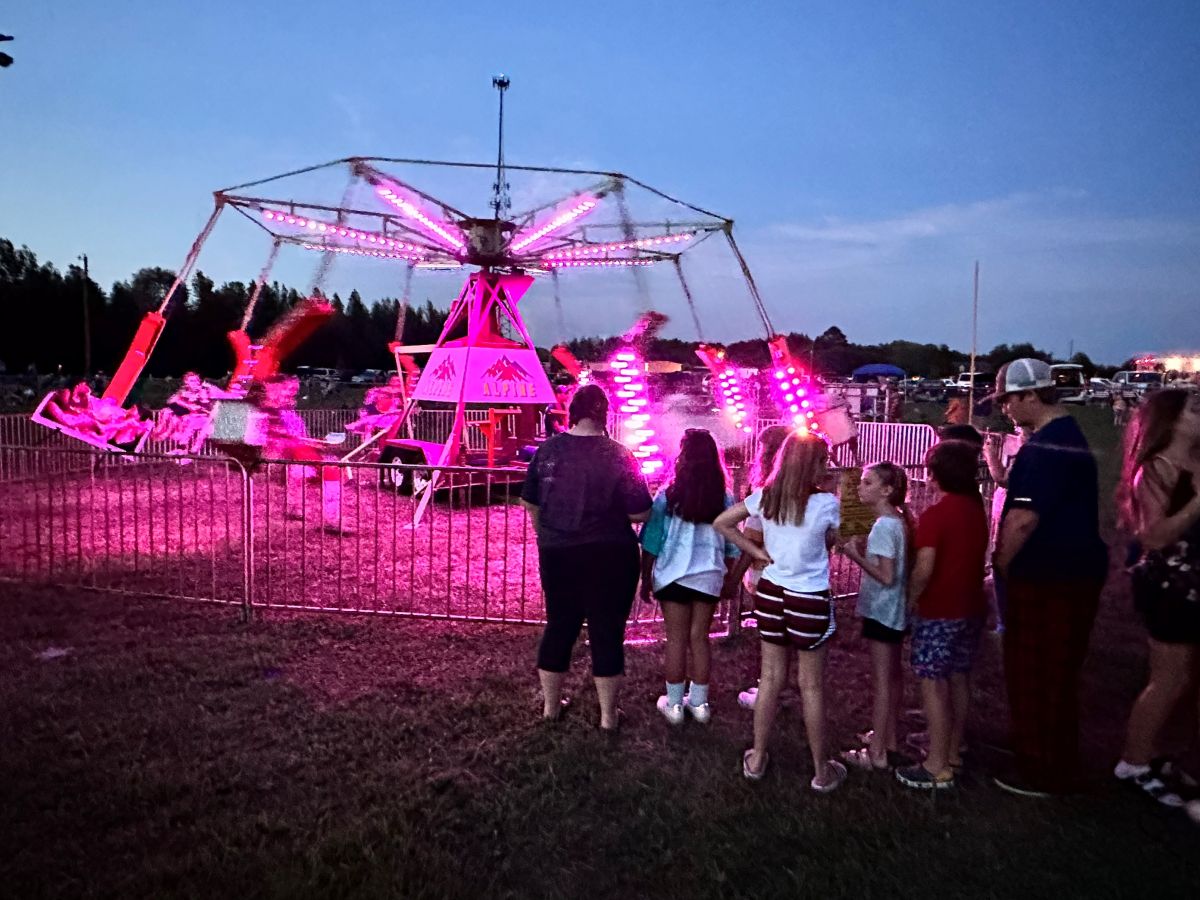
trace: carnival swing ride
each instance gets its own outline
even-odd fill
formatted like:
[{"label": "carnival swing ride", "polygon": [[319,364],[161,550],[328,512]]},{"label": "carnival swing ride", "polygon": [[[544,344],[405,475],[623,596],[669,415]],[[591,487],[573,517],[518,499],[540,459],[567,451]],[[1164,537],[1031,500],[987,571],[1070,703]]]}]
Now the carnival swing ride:
[{"label": "carnival swing ride", "polygon": [[[551,354],[576,381],[606,377],[615,400],[615,435],[628,446],[649,478],[663,471],[665,450],[656,436],[654,407],[647,383],[647,347],[666,317],[654,312],[639,273],[646,266],[673,268],[701,342],[697,355],[707,368],[716,407],[736,431],[750,433],[759,415],[758,404],[778,407],[779,419],[819,432],[820,417],[802,369],[773,328],[748,265],[733,236],[733,221],[677,199],[623,173],[507,164],[504,157],[504,98],[510,80],[500,75],[492,81],[499,94],[499,140],[495,164],[367,157],[351,157],[214,192],[214,207],[159,308],[146,315],[103,397],[105,404],[123,406],[165,327],[173,298],[189,277],[222,212],[232,209],[270,236],[270,251],[254,286],[240,327],[229,335],[236,361],[231,385],[268,384],[290,353],[332,314],[320,290],[334,258],[366,257],[402,268],[403,297],[396,341],[390,347],[397,365],[395,410],[345,458],[426,465],[426,478],[414,483],[409,465],[404,487],[422,495],[415,520],[434,494],[441,469],[464,466],[508,468],[516,479],[539,441],[559,426],[567,397],[553,388],[518,306],[538,277],[551,280],[560,326],[564,328],[560,288],[571,277],[606,270],[631,270],[644,313],[622,338],[602,374],[588,372],[561,343]],[[772,352],[762,391],[753,383],[759,373],[732,365],[721,345],[705,342],[682,257],[712,236],[725,237]],[[300,248],[321,255],[310,294],[257,342],[246,333],[255,307],[282,246]],[[429,345],[406,345],[400,339],[414,272],[469,270],[437,340]],[[398,168],[450,175],[494,172],[489,215],[473,216],[396,174]],[[340,203],[298,198],[278,190],[296,177],[341,170],[350,179]],[[509,178],[514,176],[573,184],[560,198],[513,213]],[[435,435],[413,430],[418,415],[425,410],[440,410],[448,425]],[[641,201],[648,200],[658,215],[641,215]],[[77,437],[62,422],[42,422]]]}]

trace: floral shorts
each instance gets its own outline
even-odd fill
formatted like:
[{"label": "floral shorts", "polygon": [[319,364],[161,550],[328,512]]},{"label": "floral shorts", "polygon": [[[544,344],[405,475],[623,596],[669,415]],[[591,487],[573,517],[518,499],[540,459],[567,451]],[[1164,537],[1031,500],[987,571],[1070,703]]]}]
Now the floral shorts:
[{"label": "floral shorts", "polygon": [[917,617],[912,621],[911,666],[917,677],[931,679],[945,679],[954,674],[966,673],[972,670],[984,623],[984,617],[975,617],[962,619],[924,619]]}]

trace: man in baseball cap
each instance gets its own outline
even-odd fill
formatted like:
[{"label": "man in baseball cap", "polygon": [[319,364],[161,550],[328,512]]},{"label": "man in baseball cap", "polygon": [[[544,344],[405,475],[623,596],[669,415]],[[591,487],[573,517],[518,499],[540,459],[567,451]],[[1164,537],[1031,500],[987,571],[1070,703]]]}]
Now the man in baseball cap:
[{"label": "man in baseball cap", "polygon": [[[988,399],[997,400],[1012,394],[1035,391],[1053,387],[1054,383],[1049,365],[1040,359],[1023,358],[1001,365],[996,377],[995,390]],[[1049,402],[1053,403],[1055,398],[1051,397]]]},{"label": "man in baseball cap", "polygon": [[1008,600],[1004,637],[1005,670],[1013,727],[1014,772],[995,778],[997,785],[1011,793],[1032,797],[1067,793],[1078,779],[1078,684],[1107,568],[1107,549],[1099,535],[1097,464],[1075,419],[1059,404],[1049,366],[1039,359],[1013,360],[999,369],[993,401],[1029,438],[1013,460],[994,558],[996,576],[1005,580]]}]

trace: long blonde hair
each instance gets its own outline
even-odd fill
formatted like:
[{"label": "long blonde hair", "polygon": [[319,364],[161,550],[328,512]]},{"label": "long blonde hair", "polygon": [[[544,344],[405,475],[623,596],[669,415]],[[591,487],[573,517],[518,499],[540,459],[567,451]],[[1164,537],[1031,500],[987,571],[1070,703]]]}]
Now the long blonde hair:
[{"label": "long blonde hair", "polygon": [[829,450],[824,440],[808,432],[793,431],[785,440],[777,455],[770,477],[763,489],[762,514],[765,519],[787,525],[799,525],[803,523],[809,497],[820,490],[818,480],[824,472]]}]

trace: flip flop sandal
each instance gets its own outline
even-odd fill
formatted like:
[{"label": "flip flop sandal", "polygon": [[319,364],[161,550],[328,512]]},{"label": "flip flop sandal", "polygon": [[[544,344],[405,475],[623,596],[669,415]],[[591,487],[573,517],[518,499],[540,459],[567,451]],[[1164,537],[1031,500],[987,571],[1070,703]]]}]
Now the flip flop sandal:
[{"label": "flip flop sandal", "polygon": [[753,753],[753,749],[747,749],[743,755],[743,763],[742,774],[746,779],[756,781],[761,780],[765,775],[769,761],[769,754],[764,752],[762,764],[761,768],[756,772],[751,769],[749,761]]},{"label": "flip flop sandal", "polygon": [[831,780],[822,784],[818,783],[816,776],[810,781],[810,787],[815,793],[826,794],[831,793],[841,786],[848,776],[848,772],[846,768],[843,764],[836,760],[827,760],[827,765],[832,769],[834,776]]},{"label": "flip flop sandal", "polygon": [[873,759],[867,746],[855,749],[844,751],[841,755],[843,761],[856,768],[867,771],[886,771],[891,768],[890,762],[885,758],[882,763]]}]

